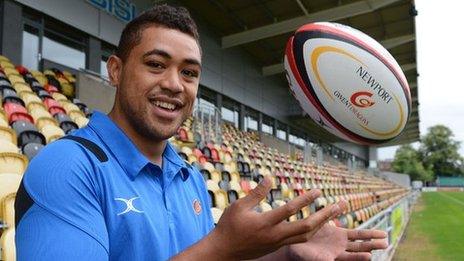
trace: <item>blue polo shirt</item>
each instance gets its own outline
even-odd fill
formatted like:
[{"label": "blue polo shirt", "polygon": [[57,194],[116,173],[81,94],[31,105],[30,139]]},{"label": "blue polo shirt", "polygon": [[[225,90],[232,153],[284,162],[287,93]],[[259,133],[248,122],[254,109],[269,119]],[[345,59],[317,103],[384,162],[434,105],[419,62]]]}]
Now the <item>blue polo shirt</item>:
[{"label": "blue polo shirt", "polygon": [[82,137],[95,143],[104,151],[108,158],[107,162],[101,162],[96,155],[79,143],[71,140],[59,140],[48,145],[31,161],[23,179],[23,185],[33,202],[17,225],[16,234],[17,260],[165,260],[182,251],[201,239],[211,231],[214,225],[210,210],[208,194],[204,181],[199,171],[184,162],[168,142],[164,152],[162,167],[152,163],[142,154],[125,134],[110,118],[100,112],[95,112],[86,127],[75,131],[72,135]]}]

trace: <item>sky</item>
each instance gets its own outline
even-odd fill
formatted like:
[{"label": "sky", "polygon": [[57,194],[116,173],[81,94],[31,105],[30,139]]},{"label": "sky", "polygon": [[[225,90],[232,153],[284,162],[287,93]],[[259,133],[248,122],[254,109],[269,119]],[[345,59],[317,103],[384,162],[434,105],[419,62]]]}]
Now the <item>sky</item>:
[{"label": "sky", "polygon": [[[442,124],[450,128],[455,135],[454,139],[464,143],[464,80],[459,77],[464,75],[464,2],[460,0],[416,0],[415,2],[418,13],[416,17],[416,35],[417,57],[419,108],[420,132],[422,136],[427,132],[427,128],[438,124]],[[397,146],[378,149],[378,160],[393,159]],[[460,148],[460,154],[464,156],[464,144]]]}]

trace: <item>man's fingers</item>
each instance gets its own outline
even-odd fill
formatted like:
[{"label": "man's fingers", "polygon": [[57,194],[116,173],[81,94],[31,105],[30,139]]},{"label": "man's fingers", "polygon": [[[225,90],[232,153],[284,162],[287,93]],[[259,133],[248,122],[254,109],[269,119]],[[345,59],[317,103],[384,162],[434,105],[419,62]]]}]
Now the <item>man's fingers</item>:
[{"label": "man's fingers", "polygon": [[387,237],[387,233],[385,231],[369,229],[362,229],[358,230],[352,229],[348,229],[350,230],[347,230],[348,239],[351,240],[362,240],[379,239],[383,239]]},{"label": "man's fingers", "polygon": [[239,200],[245,207],[251,209],[258,205],[267,195],[270,191],[272,186],[270,179],[268,177],[264,177],[264,178],[255,188],[250,191],[248,195],[243,198]]},{"label": "man's fingers", "polygon": [[355,242],[349,242],[347,246],[347,251],[350,252],[369,252],[373,250],[382,249],[386,249],[388,246],[386,240],[371,240],[373,241]]},{"label": "man's fingers", "polygon": [[315,189],[301,195],[285,204],[285,205],[279,207],[271,211],[263,213],[271,224],[277,224],[295,214],[301,209],[306,206],[307,206],[317,198],[321,193],[319,190]]},{"label": "man's fingers", "polygon": [[285,239],[286,240],[281,241],[281,245],[289,245],[294,244],[303,243],[308,241],[308,236],[305,232],[305,234],[302,234],[290,237]]},{"label": "man's fingers", "polygon": [[302,234],[307,234],[309,233],[308,237],[312,236],[315,233],[327,222],[342,213],[346,206],[346,202],[342,201],[324,208],[304,219],[289,223],[282,223],[281,225],[283,228],[281,234],[286,236],[284,237],[290,237]]},{"label": "man's fingers", "polygon": [[371,258],[371,254],[366,252],[355,253],[345,252],[344,252],[335,259],[335,260],[340,261],[363,261],[361,260],[369,261]]}]

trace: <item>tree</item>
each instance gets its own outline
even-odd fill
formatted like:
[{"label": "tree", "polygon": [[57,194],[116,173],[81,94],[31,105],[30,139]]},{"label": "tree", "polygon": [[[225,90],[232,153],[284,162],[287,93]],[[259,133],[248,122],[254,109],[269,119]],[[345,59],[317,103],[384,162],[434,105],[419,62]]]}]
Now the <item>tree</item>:
[{"label": "tree", "polygon": [[402,146],[396,150],[394,159],[392,163],[392,168],[395,172],[408,174],[410,176],[411,180],[415,180],[430,181],[433,179],[433,174],[431,170],[425,168],[420,160],[420,156],[417,150],[416,150],[409,144]]},{"label": "tree", "polygon": [[453,139],[454,135],[450,129],[443,125],[436,125],[429,128],[427,134],[422,138],[419,153],[420,158],[426,168],[430,168],[433,172],[435,176],[459,176],[464,174],[463,169],[463,159],[458,151],[461,143]]}]

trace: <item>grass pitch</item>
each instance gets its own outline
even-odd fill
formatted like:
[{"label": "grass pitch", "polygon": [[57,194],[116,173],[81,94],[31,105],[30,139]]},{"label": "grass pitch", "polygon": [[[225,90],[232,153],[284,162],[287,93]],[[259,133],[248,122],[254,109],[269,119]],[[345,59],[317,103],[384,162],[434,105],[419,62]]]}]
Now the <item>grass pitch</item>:
[{"label": "grass pitch", "polygon": [[405,235],[399,245],[393,260],[464,260],[464,192],[424,192],[415,208],[411,218]]}]

